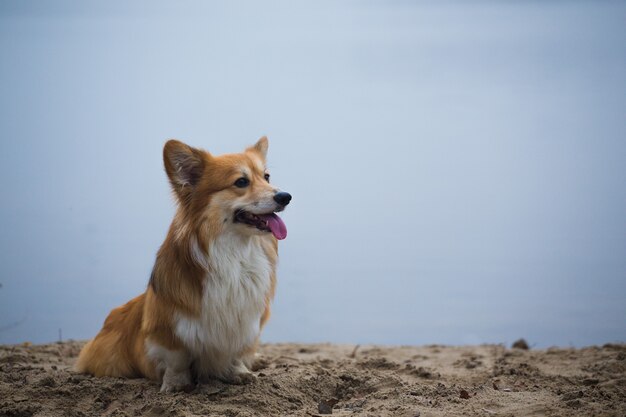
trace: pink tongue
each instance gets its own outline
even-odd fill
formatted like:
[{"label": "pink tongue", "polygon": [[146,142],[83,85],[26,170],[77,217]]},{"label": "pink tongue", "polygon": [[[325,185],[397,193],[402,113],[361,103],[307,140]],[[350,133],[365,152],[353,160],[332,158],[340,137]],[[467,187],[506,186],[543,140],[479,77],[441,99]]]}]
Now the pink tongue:
[{"label": "pink tongue", "polygon": [[273,213],[271,214],[259,216],[267,222],[268,226],[275,237],[279,240],[285,239],[287,235],[287,230],[286,226],[280,217]]}]

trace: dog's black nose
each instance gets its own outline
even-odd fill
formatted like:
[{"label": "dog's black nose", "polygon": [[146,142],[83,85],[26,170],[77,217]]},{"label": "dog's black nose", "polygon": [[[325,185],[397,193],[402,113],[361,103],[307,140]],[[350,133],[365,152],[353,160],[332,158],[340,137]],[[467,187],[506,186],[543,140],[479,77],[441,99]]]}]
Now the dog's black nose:
[{"label": "dog's black nose", "polygon": [[279,204],[283,206],[284,206],[288,205],[292,198],[292,197],[289,193],[280,191],[282,192],[280,192],[276,193],[273,198]]}]

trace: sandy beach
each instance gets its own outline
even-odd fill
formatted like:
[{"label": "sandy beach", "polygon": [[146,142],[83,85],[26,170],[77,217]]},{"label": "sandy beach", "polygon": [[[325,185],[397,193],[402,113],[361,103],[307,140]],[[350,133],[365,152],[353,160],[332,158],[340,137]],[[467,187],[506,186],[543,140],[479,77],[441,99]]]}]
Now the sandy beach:
[{"label": "sandy beach", "polygon": [[83,343],[71,341],[44,345],[0,346],[0,416],[259,416],[312,416],[329,414],[343,416],[584,416],[626,416],[626,345],[610,344],[579,349],[569,348],[552,348],[545,350],[512,349],[499,345],[489,345],[454,347],[436,345],[413,347],[362,346],[323,344],[267,344],[262,346],[256,383],[244,386],[227,385],[218,381],[198,386],[192,392],[162,395],[157,383],[141,379],[96,378],[74,373],[71,368]]}]

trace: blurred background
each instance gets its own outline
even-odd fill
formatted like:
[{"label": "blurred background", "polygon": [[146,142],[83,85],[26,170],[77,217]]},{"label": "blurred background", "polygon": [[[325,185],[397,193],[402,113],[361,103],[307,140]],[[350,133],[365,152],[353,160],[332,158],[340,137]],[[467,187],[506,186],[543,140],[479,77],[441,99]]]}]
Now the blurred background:
[{"label": "blurred background", "polygon": [[94,337],[109,311],[145,290],[154,259],[176,208],[162,167],[162,145],[173,137],[215,153],[237,152],[266,134],[270,140],[269,164],[273,181],[295,198],[283,216],[290,234],[280,245],[279,285],[272,318],[263,335],[264,341],[406,344],[509,343],[522,336],[534,347],[600,344],[626,338],[626,1],[332,1],[230,2],[78,1],[4,1],[0,3],[0,227],[0,343],[43,342]]}]

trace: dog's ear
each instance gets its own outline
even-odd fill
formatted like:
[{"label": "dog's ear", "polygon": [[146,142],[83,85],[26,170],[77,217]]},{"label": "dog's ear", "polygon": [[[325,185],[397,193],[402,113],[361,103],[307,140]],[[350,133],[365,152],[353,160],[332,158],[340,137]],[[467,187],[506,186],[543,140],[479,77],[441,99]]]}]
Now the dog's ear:
[{"label": "dog's ear", "polygon": [[266,136],[262,136],[256,143],[256,144],[246,149],[250,151],[254,152],[260,155],[265,162],[269,145],[268,140]]},{"label": "dog's ear", "polygon": [[205,156],[206,152],[196,149],[176,140],[170,140],[164,145],[163,156],[165,169],[173,189],[181,201],[185,202],[191,194],[201,178],[205,167]]}]

